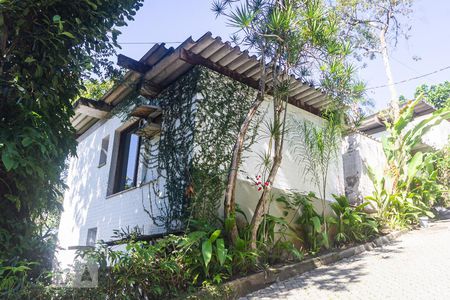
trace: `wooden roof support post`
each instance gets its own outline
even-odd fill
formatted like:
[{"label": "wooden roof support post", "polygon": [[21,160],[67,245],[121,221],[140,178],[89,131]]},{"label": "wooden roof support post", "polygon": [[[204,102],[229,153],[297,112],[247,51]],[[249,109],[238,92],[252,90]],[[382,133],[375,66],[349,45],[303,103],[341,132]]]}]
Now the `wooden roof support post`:
[{"label": "wooden roof support post", "polygon": [[74,107],[75,111],[94,118],[101,119],[105,117],[111,111],[112,107],[112,106],[100,100],[98,101],[90,99],[84,98],[82,97],[75,102]]}]

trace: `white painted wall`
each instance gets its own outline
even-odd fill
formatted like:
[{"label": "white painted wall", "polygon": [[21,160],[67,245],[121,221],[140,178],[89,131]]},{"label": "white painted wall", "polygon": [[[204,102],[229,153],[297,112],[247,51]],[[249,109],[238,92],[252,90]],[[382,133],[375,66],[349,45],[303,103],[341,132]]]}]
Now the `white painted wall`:
[{"label": "white painted wall", "polygon": [[[260,195],[260,193],[252,180],[257,175],[261,174],[261,160],[260,155],[267,151],[269,140],[267,132],[264,122],[273,118],[273,107],[272,102],[266,100],[262,105],[260,111],[264,116],[259,128],[259,136],[256,142],[252,146],[250,150],[243,155],[243,161],[238,179],[238,187],[236,191],[236,200],[249,218],[252,214]],[[273,186],[274,194],[290,192],[297,192],[305,194],[313,192],[319,197],[319,192],[316,186],[312,181],[311,175],[304,172],[305,166],[301,159],[299,160],[293,149],[289,135],[287,135],[284,146],[282,162]],[[337,157],[331,164],[327,179],[327,186],[326,199],[329,201],[334,201],[332,194],[336,194],[340,195],[344,194],[344,180],[342,158],[339,152]],[[305,121],[309,121],[321,127],[324,121],[322,118],[289,104],[288,111],[288,120]],[[273,201],[269,213],[282,217],[283,208]],[[320,212],[322,208],[319,202],[314,204]]]},{"label": "white painted wall", "polygon": [[[115,117],[108,120],[99,122],[79,138],[79,143],[77,147],[77,156],[70,159],[67,182],[68,188],[64,195],[63,211],[58,232],[59,245],[64,249],[73,246],[86,246],[87,233],[89,228],[97,227],[97,240],[110,240],[114,229],[138,226],[143,229],[144,234],[160,233],[163,229],[155,226],[144,210],[143,205],[149,210],[149,185],[141,183],[143,172],[143,165],[139,163],[138,174],[138,187],[127,190],[107,197],[107,189],[112,159],[114,140],[118,138],[115,134],[116,130],[124,126],[119,118]],[[108,135],[110,135],[106,166],[98,167],[102,139]],[[56,255],[63,267],[71,263],[73,259],[73,251],[61,251]],[[152,175],[148,174],[146,179],[150,179]]]},{"label": "white painted wall", "polygon": [[[367,136],[357,133],[352,134],[344,138],[342,153],[343,157],[346,194],[351,201],[358,202],[362,201],[364,197],[372,194],[374,190],[373,184],[368,174],[367,166],[370,166],[378,178],[382,177],[387,166],[387,162],[382,148],[381,141],[382,137],[387,135],[388,131],[383,131],[378,133]],[[422,149],[427,146],[437,150],[444,148],[449,143],[450,127],[450,122],[444,119],[441,123],[433,127],[422,136],[422,145],[417,146],[418,149]],[[430,117],[430,115],[425,115],[416,118],[406,126],[405,131],[409,130],[415,126],[420,122]]]},{"label": "white painted wall", "polygon": [[[163,228],[155,226],[144,210],[143,205],[149,210],[149,185],[145,184],[125,191],[107,197],[107,191],[115,140],[117,130],[126,127],[119,118],[115,117],[98,123],[80,137],[77,149],[77,157],[71,158],[67,182],[68,188],[64,196],[64,209],[61,219],[58,236],[60,245],[64,250],[71,246],[80,246],[86,245],[87,233],[89,228],[97,227],[97,240],[110,240],[114,229],[138,226],[144,229],[144,234],[163,233]],[[260,154],[268,148],[268,138],[265,133],[266,129],[263,125],[259,129],[261,138],[252,146],[251,151],[244,154],[244,159],[238,185],[238,197],[240,204],[246,211],[250,218],[259,196],[257,189],[247,176],[253,177],[259,174]],[[304,166],[296,159],[290,146],[289,139],[285,145],[282,164],[277,177],[273,185],[275,192],[292,191],[307,193],[311,191],[318,192],[309,175],[303,174]],[[344,194],[344,186],[342,160],[340,155],[332,166],[328,177],[327,192],[327,199],[332,200],[331,193]],[[289,117],[298,120],[307,120],[321,126],[323,119],[289,104]],[[108,135],[110,136],[106,166],[98,167],[102,139]],[[62,266],[66,266],[73,262],[73,251],[61,251],[57,256]],[[274,115],[270,100],[263,104],[264,119],[270,119]],[[270,212],[276,215],[281,215],[281,208],[275,205]],[[138,170],[138,181],[143,178],[144,169],[141,163]],[[148,181],[155,175],[146,170]]]}]

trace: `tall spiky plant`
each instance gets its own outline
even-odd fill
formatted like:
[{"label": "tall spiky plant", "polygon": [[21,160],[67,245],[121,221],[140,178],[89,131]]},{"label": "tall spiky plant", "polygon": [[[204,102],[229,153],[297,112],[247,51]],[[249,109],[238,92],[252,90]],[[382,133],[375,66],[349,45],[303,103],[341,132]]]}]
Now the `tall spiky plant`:
[{"label": "tall spiky plant", "polygon": [[[306,167],[303,169],[304,175],[310,175],[312,183],[316,186],[322,206],[322,214],[324,225],[324,233],[328,234],[328,227],[327,220],[325,216],[325,212],[327,207],[326,199],[327,191],[327,181],[329,171],[339,154],[339,150],[341,145],[342,119],[339,113],[335,112],[328,112],[324,127],[320,127],[308,121],[294,121],[290,132],[291,136],[291,141],[293,152],[298,160]],[[328,242],[328,236],[324,237]]]},{"label": "tall spiky plant", "polygon": [[[270,146],[270,162],[264,187],[255,209],[251,224],[251,238],[250,245],[252,249],[256,249],[256,239],[258,228],[267,209],[267,204],[271,190],[281,163],[286,130],[286,118],[288,108],[291,74],[311,82],[315,79],[331,90],[336,91],[331,93],[334,104],[340,107],[362,91],[361,84],[353,80],[352,67],[345,63],[345,59],[350,53],[350,46],[338,37],[338,30],[333,12],[325,10],[320,0],[248,0],[235,7],[233,0],[216,0],[212,6],[217,15],[224,15],[231,26],[236,27],[237,31],[233,38],[236,43],[245,44],[260,57],[260,77],[258,93],[243,122],[236,140],[230,165],[227,185],[224,202],[224,213],[229,237],[233,243],[240,239],[235,220],[236,195],[236,182],[243,149],[244,140],[250,124],[258,109],[266,98],[266,94],[270,91],[273,110],[272,127],[279,131],[271,136],[273,140]],[[347,89],[341,88],[348,85]]]}]

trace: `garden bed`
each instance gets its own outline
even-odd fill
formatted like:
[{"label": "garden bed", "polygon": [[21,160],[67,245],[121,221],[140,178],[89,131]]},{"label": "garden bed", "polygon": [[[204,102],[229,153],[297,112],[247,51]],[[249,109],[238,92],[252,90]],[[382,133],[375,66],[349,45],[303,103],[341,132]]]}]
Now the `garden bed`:
[{"label": "garden bed", "polygon": [[386,235],[378,237],[366,243],[346,248],[328,252],[315,257],[310,258],[294,264],[274,266],[260,272],[256,273],[227,282],[215,289],[205,289],[187,298],[192,299],[210,299],[215,297],[223,299],[236,299],[263,288],[275,282],[285,280],[291,277],[299,275],[316,268],[334,263],[342,259],[354,256],[362,253],[366,251],[370,251],[377,247],[381,247],[390,243],[409,230],[402,230],[392,232]]}]

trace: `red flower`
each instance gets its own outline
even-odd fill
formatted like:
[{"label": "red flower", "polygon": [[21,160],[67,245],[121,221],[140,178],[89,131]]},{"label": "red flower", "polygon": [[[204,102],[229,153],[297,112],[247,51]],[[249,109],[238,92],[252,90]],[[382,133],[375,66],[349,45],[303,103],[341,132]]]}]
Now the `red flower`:
[{"label": "red flower", "polygon": [[261,187],[259,187],[258,190],[259,191],[263,188]]},{"label": "red flower", "polygon": [[269,181],[265,182],[265,186],[269,186],[269,182],[267,182]]}]

